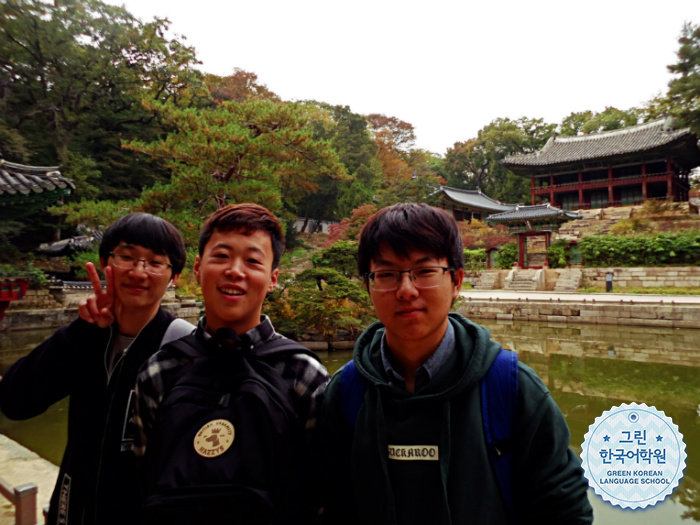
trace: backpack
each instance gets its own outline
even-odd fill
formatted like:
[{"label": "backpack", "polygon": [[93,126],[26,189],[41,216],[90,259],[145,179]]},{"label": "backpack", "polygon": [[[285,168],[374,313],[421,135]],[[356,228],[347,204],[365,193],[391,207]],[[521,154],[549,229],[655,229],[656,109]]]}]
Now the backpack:
[{"label": "backpack", "polygon": [[162,400],[146,452],[146,489],[143,518],[145,523],[187,524],[236,522],[241,524],[286,523],[303,521],[303,460],[307,457],[305,436],[290,388],[274,367],[274,363],[293,354],[304,354],[318,360],[308,349],[289,339],[275,339],[253,353],[241,346],[221,349],[203,341],[193,334],[169,344],[167,348],[186,355],[193,360],[182,371]]},{"label": "backpack", "polygon": [[[500,490],[512,523],[516,522],[515,518],[514,501],[512,482],[512,454],[513,426],[516,416],[518,393],[518,353],[501,348],[486,374],[480,382],[482,419],[490,460],[496,474]],[[351,360],[341,369],[339,383],[341,406],[341,414],[344,422],[353,429],[362,404],[365,388],[365,381],[356,368],[355,363]]]}]

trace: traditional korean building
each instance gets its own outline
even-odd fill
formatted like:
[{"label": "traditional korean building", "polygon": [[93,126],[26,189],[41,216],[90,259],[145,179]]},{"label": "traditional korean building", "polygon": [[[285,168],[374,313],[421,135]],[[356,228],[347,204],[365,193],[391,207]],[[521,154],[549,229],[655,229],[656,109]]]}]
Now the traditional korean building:
[{"label": "traditional korean building", "polygon": [[75,189],[75,185],[71,179],[62,176],[58,167],[41,167],[29,166],[8,162],[0,157],[0,219],[7,220],[29,215],[57,202],[62,196],[68,195]]},{"label": "traditional korean building", "polygon": [[443,208],[451,212],[457,221],[465,220],[470,221],[473,219],[484,220],[488,215],[512,210],[517,206],[513,204],[506,204],[491,198],[482,193],[480,189],[474,190],[466,190],[453,188],[445,186],[440,186],[439,190],[442,194]]},{"label": "traditional korean building", "polygon": [[544,202],[566,209],[583,209],[636,204],[648,199],[671,199],[675,201],[688,201],[689,172],[700,164],[700,150],[697,137],[688,129],[675,129],[673,118],[661,118],[647,123],[612,131],[571,137],[552,136],[542,149],[534,153],[508,156],[500,162],[516,174],[531,179],[531,197],[533,205]]},{"label": "traditional korean building", "polygon": [[514,206],[514,209],[501,213],[488,216],[486,220],[490,223],[498,223],[507,225],[510,233],[518,237],[518,266],[522,268],[541,268],[548,265],[547,250],[551,243],[553,233],[557,232],[561,224],[569,220],[583,218],[579,214],[554,207],[548,204],[525,206]]}]

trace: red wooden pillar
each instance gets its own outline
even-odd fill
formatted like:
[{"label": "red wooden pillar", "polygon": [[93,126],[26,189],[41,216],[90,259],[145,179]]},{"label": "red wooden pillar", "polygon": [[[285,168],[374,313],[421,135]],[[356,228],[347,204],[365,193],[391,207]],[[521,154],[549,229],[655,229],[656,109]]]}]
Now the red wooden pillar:
[{"label": "red wooden pillar", "polygon": [[550,184],[549,182],[550,188],[550,203],[553,207],[555,205],[554,202],[554,187],[553,189],[554,183],[554,179],[553,175],[550,175]]},{"label": "red wooden pillar", "polygon": [[534,205],[535,205],[535,191],[536,185],[534,176],[531,180],[531,204]]},{"label": "red wooden pillar", "polygon": [[612,182],[613,178],[613,171],[612,166],[609,166],[608,171],[608,205],[612,205],[614,201],[614,195]]},{"label": "red wooden pillar", "polygon": [[8,301],[0,301],[0,322],[1,324],[3,320],[5,315],[5,312],[8,307],[10,303],[9,299]]},{"label": "red wooden pillar", "polygon": [[666,164],[667,174],[667,198],[674,200],[673,189],[673,174],[671,161],[667,160]]},{"label": "red wooden pillar", "polygon": [[583,208],[583,200],[582,173],[581,168],[579,168],[578,177],[578,196],[579,208]]},{"label": "red wooden pillar", "polygon": [[642,192],[643,200],[647,200],[647,191],[646,170],[646,166],[645,162],[642,162],[641,168],[642,182]]},{"label": "red wooden pillar", "polygon": [[519,245],[518,254],[518,266],[523,269],[524,255],[524,237],[525,237],[522,233],[518,233],[518,247]]}]

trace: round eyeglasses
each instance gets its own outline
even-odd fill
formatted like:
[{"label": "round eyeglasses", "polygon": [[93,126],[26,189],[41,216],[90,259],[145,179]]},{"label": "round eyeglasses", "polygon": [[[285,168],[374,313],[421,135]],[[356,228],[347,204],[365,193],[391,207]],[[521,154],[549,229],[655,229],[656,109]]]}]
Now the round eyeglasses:
[{"label": "round eyeglasses", "polygon": [[144,268],[146,272],[152,275],[165,275],[172,267],[172,265],[161,261],[148,261],[145,259],[136,258],[132,256],[110,252],[109,255],[113,257],[113,265],[118,268],[125,269],[135,269],[139,262],[144,263]]},{"label": "round eyeglasses", "polygon": [[454,271],[453,267],[421,267],[403,271],[395,270],[383,270],[366,273],[366,276],[370,283],[373,290],[378,291],[392,291],[399,288],[402,278],[402,274],[407,273],[416,288],[422,289],[438,287],[442,284],[442,277],[446,271]]}]

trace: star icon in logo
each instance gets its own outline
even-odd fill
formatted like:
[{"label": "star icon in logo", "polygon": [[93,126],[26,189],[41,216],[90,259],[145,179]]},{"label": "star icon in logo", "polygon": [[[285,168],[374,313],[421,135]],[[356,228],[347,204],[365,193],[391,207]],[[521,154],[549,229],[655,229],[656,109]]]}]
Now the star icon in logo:
[{"label": "star icon in logo", "polygon": [[659,434],[656,438],[657,442],[661,442],[663,439],[664,438],[660,435]]},{"label": "star icon in logo", "polygon": [[605,437],[603,438],[605,442],[609,442],[610,440],[610,436],[606,435],[607,436],[603,436]]}]

